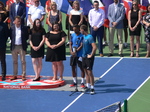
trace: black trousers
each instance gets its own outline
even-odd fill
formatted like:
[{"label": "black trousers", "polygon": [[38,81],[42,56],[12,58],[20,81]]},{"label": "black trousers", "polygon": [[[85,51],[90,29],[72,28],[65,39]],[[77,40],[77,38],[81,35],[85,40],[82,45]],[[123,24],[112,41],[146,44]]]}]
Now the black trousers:
[{"label": "black trousers", "polygon": [[5,77],[6,75],[6,48],[0,48],[0,57],[1,67],[2,73],[2,77]]}]

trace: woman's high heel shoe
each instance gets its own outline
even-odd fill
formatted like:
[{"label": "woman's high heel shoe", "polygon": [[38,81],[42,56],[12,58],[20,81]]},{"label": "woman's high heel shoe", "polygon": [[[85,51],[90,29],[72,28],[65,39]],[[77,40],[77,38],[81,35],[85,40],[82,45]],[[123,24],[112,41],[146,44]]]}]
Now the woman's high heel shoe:
[{"label": "woman's high heel shoe", "polygon": [[131,51],[130,57],[134,57],[134,53],[135,52]]},{"label": "woman's high heel shoe", "polygon": [[40,81],[40,77],[36,78],[38,79],[33,79],[33,81]]}]

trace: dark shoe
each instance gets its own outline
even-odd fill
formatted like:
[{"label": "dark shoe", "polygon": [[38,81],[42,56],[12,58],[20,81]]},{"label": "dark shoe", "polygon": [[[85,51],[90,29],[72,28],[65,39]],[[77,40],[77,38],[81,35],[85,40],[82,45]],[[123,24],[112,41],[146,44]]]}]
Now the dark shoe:
[{"label": "dark shoe", "polygon": [[25,81],[26,80],[25,76],[22,76],[22,81]]},{"label": "dark shoe", "polygon": [[90,93],[91,95],[95,94],[95,90],[93,89],[91,89]]},{"label": "dark shoe", "polygon": [[74,83],[68,86],[71,87],[69,88],[74,87],[78,84]]},{"label": "dark shoe", "polygon": [[35,81],[40,81],[40,77],[37,77],[39,78],[32,80]]},{"label": "dark shoe", "polygon": [[86,87],[82,88],[82,90],[84,93],[89,91],[91,89],[85,86]]},{"label": "dark shoe", "polygon": [[9,79],[11,80],[16,80],[17,78],[17,76],[13,76],[13,77]]},{"label": "dark shoe", "polygon": [[115,48],[119,48],[119,44],[115,44]]},{"label": "dark shoe", "polygon": [[120,57],[124,57],[123,54],[119,54]]},{"label": "dark shoe", "polygon": [[4,77],[2,77],[2,81],[5,81],[7,79]]},{"label": "dark shoe", "polygon": [[109,55],[108,53],[108,57],[110,57],[114,55],[110,53]]}]

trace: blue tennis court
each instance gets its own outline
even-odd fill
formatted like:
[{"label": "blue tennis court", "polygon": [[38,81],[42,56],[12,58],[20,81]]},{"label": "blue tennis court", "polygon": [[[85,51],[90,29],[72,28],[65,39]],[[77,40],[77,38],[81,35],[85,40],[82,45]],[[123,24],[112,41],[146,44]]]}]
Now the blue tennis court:
[{"label": "blue tennis court", "polygon": [[[100,58],[97,57],[95,60],[94,69],[94,73],[95,77],[99,77],[100,78],[97,82],[96,80],[95,89],[96,93],[95,95],[91,95],[87,93],[82,93],[78,92],[70,96],[68,96],[72,93],[69,91],[56,91],[48,89],[49,90],[12,90],[0,89],[0,112],[62,112],[92,112],[111,104],[115,102],[120,101],[123,103],[124,99],[126,99],[145,81],[149,76],[150,71],[149,67],[150,59],[140,58]],[[47,76],[52,75],[51,63],[48,63],[43,60],[43,69],[41,75]],[[34,73],[30,56],[26,56],[27,68],[27,75],[34,75]],[[69,65],[69,57],[67,57],[67,59],[64,63],[65,67],[64,76],[67,77],[71,77],[71,69]],[[7,55],[7,74],[12,74],[12,60],[11,55]],[[21,73],[19,70],[19,74]]]}]

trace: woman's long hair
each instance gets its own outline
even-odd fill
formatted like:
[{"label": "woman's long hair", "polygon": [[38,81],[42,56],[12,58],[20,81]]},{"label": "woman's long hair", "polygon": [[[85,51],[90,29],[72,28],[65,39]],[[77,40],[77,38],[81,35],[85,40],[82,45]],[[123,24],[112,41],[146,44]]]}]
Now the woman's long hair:
[{"label": "woman's long hair", "polygon": [[[33,25],[32,31],[33,33],[38,32],[42,32],[43,30],[43,29],[40,19],[35,19]],[[36,25],[36,21],[40,21],[40,26],[38,28]]]}]

